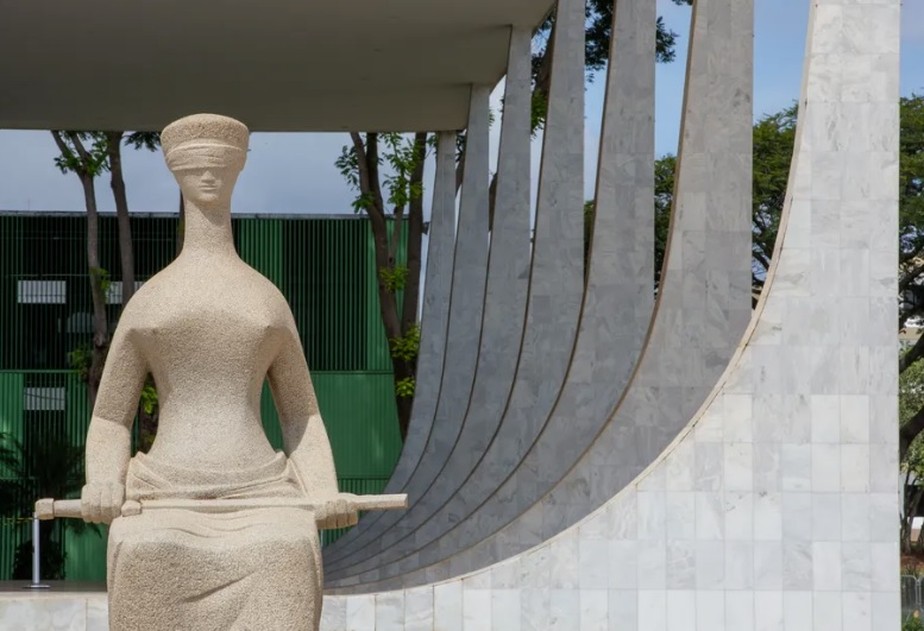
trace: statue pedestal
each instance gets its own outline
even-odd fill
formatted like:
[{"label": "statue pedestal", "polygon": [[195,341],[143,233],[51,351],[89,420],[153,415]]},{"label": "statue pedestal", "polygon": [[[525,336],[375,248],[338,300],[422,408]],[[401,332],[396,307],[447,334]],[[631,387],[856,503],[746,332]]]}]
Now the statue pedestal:
[{"label": "statue pedestal", "polygon": [[[99,583],[84,583],[65,581],[47,581],[51,588],[39,591],[24,589],[29,581],[0,581],[0,630],[7,631],[109,631],[108,600],[105,584]],[[328,616],[322,618],[321,631],[344,631],[345,621],[336,615],[344,609],[343,597],[329,596],[326,604],[331,605]]]},{"label": "statue pedestal", "polygon": [[38,591],[23,589],[29,581],[2,581],[0,585],[0,629],[14,631],[108,631],[108,616],[107,595],[104,584],[49,581],[50,589]]}]

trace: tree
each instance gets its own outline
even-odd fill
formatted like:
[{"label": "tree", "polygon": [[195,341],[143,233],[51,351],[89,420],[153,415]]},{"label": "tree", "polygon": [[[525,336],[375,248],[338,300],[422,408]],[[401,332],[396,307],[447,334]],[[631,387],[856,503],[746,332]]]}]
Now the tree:
[{"label": "tree", "polygon": [[[110,174],[110,185],[113,192],[118,224],[118,237],[121,267],[122,292],[121,299],[123,309],[134,293],[136,281],[128,202],[122,167],[121,148],[124,132],[120,131],[94,132],[105,141],[107,161],[106,166]],[[159,132],[134,132],[123,138],[126,145],[131,145],[136,149],[144,148],[153,151],[159,146]]]},{"label": "tree", "polygon": [[[913,95],[901,101],[901,121],[899,179],[900,206],[899,227],[899,264],[898,285],[900,296],[899,327],[903,327],[908,320],[924,316],[924,95]],[[924,430],[924,404],[909,416],[900,429],[900,449],[903,458]],[[910,369],[924,358],[924,335],[901,356],[899,369],[902,373]]]},{"label": "tree", "polygon": [[[374,237],[381,318],[391,349],[399,427],[402,439],[406,438],[413,399],[419,338],[417,319],[423,226],[423,179],[425,158],[435,138],[427,133],[418,133],[410,137],[394,133],[350,132],[351,144],[343,147],[336,165],[350,187],[358,193],[353,205],[354,211],[367,213]],[[536,51],[532,59],[532,128],[535,133],[544,123],[551,78],[551,63],[554,22],[554,11],[535,32]],[[604,67],[608,58],[613,17],[612,0],[587,0],[585,11],[587,16],[585,62],[589,78]],[[673,61],[677,35],[667,29],[659,17],[657,24],[657,53],[659,61]],[[456,190],[461,186],[465,162],[465,133],[457,134]],[[497,173],[494,173],[489,187],[489,227],[493,221]],[[405,212],[408,224],[404,265],[400,263],[399,248]],[[672,0],[676,5],[691,4],[692,0]],[[389,231],[387,216],[393,217],[393,225]]]},{"label": "tree", "polygon": [[[25,444],[8,434],[0,434],[0,517],[7,519],[25,519],[32,515],[35,500],[40,497],[63,498],[76,496],[82,487],[84,479],[83,471],[84,463],[82,447],[73,445],[65,436],[52,432]],[[63,579],[65,555],[60,543],[60,538],[55,538],[55,521],[42,521],[40,527],[41,559],[40,571],[44,579]],[[31,575],[32,542],[27,540],[17,548],[13,563],[12,575],[14,579],[28,579]],[[66,520],[66,526],[80,533],[89,527],[100,535],[99,529],[80,520]]]},{"label": "tree", "polygon": [[[590,80],[598,72],[605,68],[609,55],[615,2],[611,0],[586,0],[585,11],[585,66]],[[532,58],[533,104],[533,129],[537,130],[544,124],[551,81],[551,64],[553,52],[555,13],[554,8],[535,33],[535,51]],[[677,34],[666,27],[662,17],[659,17],[656,24],[656,53],[658,62],[670,62],[675,59],[676,53]],[[691,5],[693,0],[670,0],[677,5]]]},{"label": "tree", "polygon": [[[787,191],[789,168],[795,139],[796,109],[795,105],[762,118],[754,125],[753,133],[752,232],[752,266],[755,295],[759,293],[770,265],[781,213]],[[669,233],[670,214],[673,198],[676,157],[669,153],[655,161],[655,286],[658,286]],[[585,221],[592,225],[593,219],[593,200],[586,202],[590,212],[585,214]],[[590,227],[585,225],[585,236],[590,234]]]},{"label": "tree", "polygon": [[[351,132],[352,147],[344,147],[336,165],[349,184],[359,194],[352,204],[355,212],[365,212],[369,218],[374,240],[377,283],[381,319],[390,344],[400,433],[403,440],[406,436],[413,398],[419,335],[417,320],[423,227],[423,177],[428,145],[428,133],[416,133],[411,141],[397,133],[365,133]],[[399,255],[405,212],[408,220],[404,262]],[[390,170],[383,176],[380,170],[384,159]],[[389,231],[388,215],[394,219]],[[380,142],[385,148],[380,152]]]},{"label": "tree", "polygon": [[[127,199],[121,167],[120,143],[123,132],[107,132],[108,165],[112,178],[111,184],[114,195],[119,224],[119,248],[122,265],[122,309],[134,293],[135,281],[130,223]],[[138,411],[139,433],[139,449],[146,452],[153,443],[157,429],[159,417],[158,396],[153,378],[148,374],[142,394]],[[160,145],[160,132],[132,132],[125,137],[125,144],[138,149],[156,150]],[[177,256],[182,246],[182,233],[184,217],[181,193],[181,202],[177,241]]]},{"label": "tree", "polygon": [[[922,507],[921,502],[924,497],[924,440],[912,440],[904,456],[901,464],[904,477],[904,509],[901,522],[900,537],[902,552],[909,553],[916,549],[918,553],[924,551],[924,537],[919,536],[916,540],[912,540],[912,523]],[[904,427],[924,405],[924,362],[916,362],[900,373],[899,381],[899,424]]]},{"label": "tree", "polygon": [[[87,218],[87,260],[92,302],[92,314],[93,331],[88,366],[82,374],[87,384],[90,406],[94,405],[110,341],[106,309],[106,294],[108,290],[109,273],[101,267],[99,252],[99,229],[98,212],[95,188],[95,178],[105,170],[107,157],[106,143],[98,134],[70,131],[51,131],[52,135],[61,154],[55,158],[55,165],[64,173],[72,172],[77,175],[83,188]],[[78,350],[71,358],[84,356]]]},{"label": "tree", "polygon": [[[99,242],[98,213],[94,179],[108,170],[117,214],[122,288],[121,302],[123,308],[133,295],[135,286],[134,258],[126,188],[122,166],[121,146],[123,142],[137,149],[155,150],[159,145],[159,132],[147,132],[97,131],[84,132],[65,131],[51,131],[60,153],[55,159],[55,163],[63,173],[74,172],[79,178],[83,187],[87,214],[87,251],[93,313],[93,336],[89,353],[83,347],[70,352],[69,360],[87,384],[91,408],[94,404],[109,345],[109,324],[106,309],[106,298],[110,284],[110,273],[101,266],[99,256]],[[156,426],[156,394],[148,393],[148,403],[139,409],[142,420],[142,444],[151,444]],[[149,381],[148,387],[153,391],[153,383]]]}]

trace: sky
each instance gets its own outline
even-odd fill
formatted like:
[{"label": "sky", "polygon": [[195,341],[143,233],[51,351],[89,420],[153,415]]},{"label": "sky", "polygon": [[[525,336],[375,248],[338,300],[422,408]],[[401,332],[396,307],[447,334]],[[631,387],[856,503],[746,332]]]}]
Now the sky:
[{"label": "sky", "polygon": [[[353,194],[333,165],[348,138],[345,133],[254,133],[248,162],[235,190],[232,206],[235,213],[350,213]],[[809,0],[756,0],[754,118],[781,110],[797,99],[800,85]],[[0,210],[29,210],[84,211],[81,186],[74,174],[62,175],[53,165],[56,149],[48,131],[22,131],[0,130]],[[690,19],[690,7],[678,7],[669,0],[656,0],[668,27],[679,35],[676,61],[658,66],[656,78],[656,154],[676,153]],[[141,212],[175,211],[179,197],[176,185],[159,152],[125,150],[124,164],[130,209]],[[902,95],[924,94],[924,0],[904,0],[902,23]],[[590,83],[586,91],[585,190],[588,199],[592,194],[603,98],[603,75]],[[100,209],[114,209],[108,185],[97,186]],[[534,199],[541,145],[541,134],[533,142]],[[493,107],[499,112],[503,87],[501,83],[492,96]],[[492,154],[496,156],[499,125],[495,124],[491,131]],[[432,163],[427,165],[428,180],[432,178]]]}]

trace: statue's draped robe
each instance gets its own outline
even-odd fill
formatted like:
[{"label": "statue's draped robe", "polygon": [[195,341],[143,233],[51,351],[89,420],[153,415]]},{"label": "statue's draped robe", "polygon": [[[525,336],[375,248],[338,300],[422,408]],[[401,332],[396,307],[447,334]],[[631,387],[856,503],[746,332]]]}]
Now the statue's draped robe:
[{"label": "statue's draped robe", "polygon": [[[195,630],[270,629],[276,630],[317,628],[322,603],[315,600],[321,592],[322,572],[319,541],[313,513],[298,508],[270,508],[218,513],[165,509],[143,511],[138,516],[116,518],[109,529],[108,571],[111,631],[173,631],[191,629],[195,620]],[[289,462],[282,453],[260,467],[244,470],[212,470],[188,469],[138,453],[130,463],[126,484],[126,499],[224,499],[305,497]]]}]

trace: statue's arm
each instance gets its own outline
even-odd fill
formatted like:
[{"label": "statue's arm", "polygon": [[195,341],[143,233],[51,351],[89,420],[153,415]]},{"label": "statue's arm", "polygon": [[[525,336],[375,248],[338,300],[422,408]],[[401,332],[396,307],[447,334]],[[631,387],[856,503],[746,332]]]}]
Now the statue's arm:
[{"label": "statue's arm", "polygon": [[281,425],[285,451],[298,473],[307,493],[313,497],[334,497],[338,492],[336,473],[330,444],[320,413],[305,357],[294,321],[289,313],[284,340],[268,372],[269,382]]},{"label": "statue's arm", "polygon": [[83,517],[89,521],[107,523],[117,516],[124,500],[124,486],[131,453],[131,430],[141,392],[148,372],[146,364],[131,334],[126,313],[113,337],[107,357],[89,427],[86,444],[86,485],[82,491]]}]

